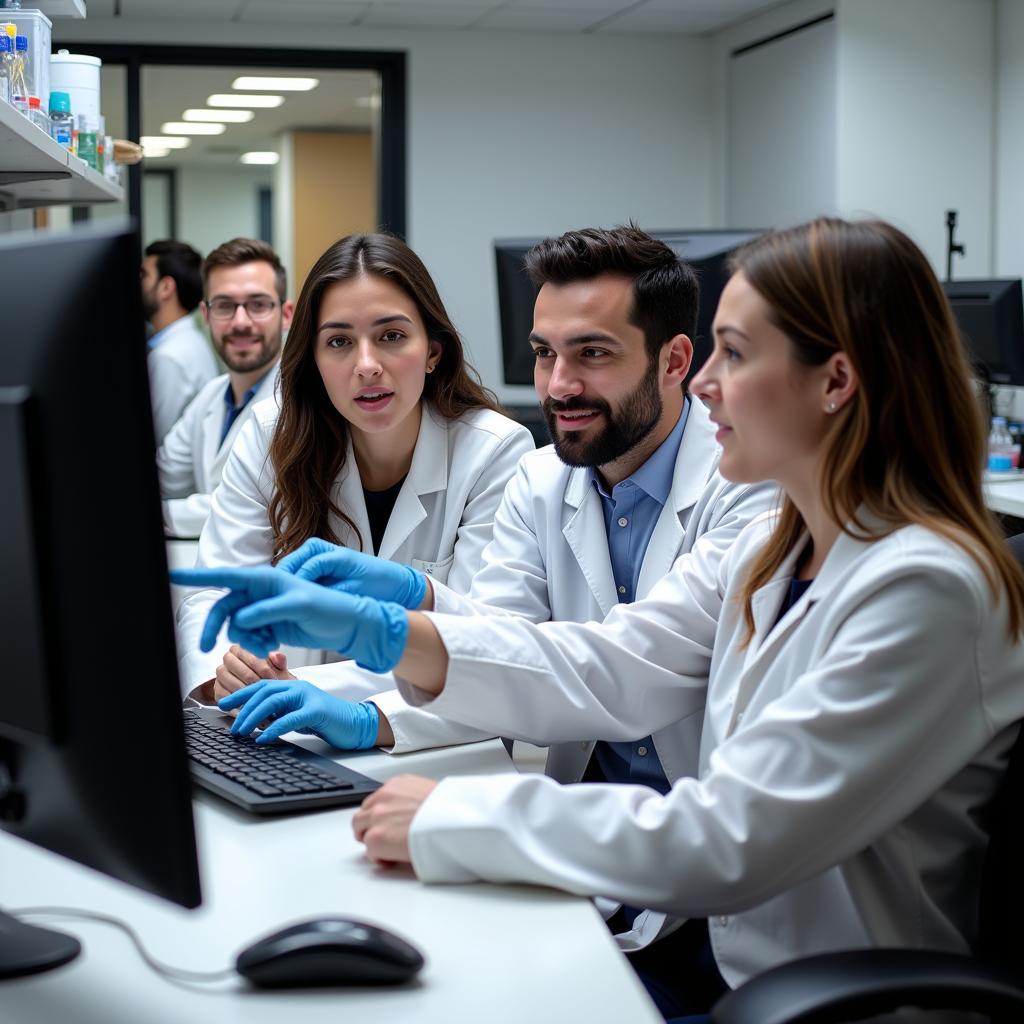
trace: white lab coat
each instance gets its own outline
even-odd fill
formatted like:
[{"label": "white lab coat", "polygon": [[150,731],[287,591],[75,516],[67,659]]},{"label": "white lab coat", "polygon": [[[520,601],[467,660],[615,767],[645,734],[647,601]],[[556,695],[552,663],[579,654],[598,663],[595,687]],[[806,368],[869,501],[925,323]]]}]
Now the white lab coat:
[{"label": "white lab coat", "polygon": [[[490,537],[496,507],[521,455],[534,447],[528,430],[490,409],[473,410],[454,420],[446,420],[425,404],[411,467],[397,498],[378,552],[380,557],[408,564],[457,589],[468,589]],[[276,484],[267,452],[279,412],[276,399],[259,403],[237,438],[212,499],[210,516],[200,538],[197,566],[270,564],[274,539],[266,512]],[[230,644],[224,635],[211,653],[203,654],[197,646],[207,611],[222,592],[206,589],[189,594],[178,609],[178,633],[181,681],[186,693],[212,676]],[[333,501],[353,519],[368,550],[371,536],[362,486],[349,437],[347,457],[332,492]],[[345,523],[333,516],[329,524],[342,543],[358,547],[357,537]],[[288,652],[291,665],[302,665],[301,657],[322,662],[325,652]]]},{"label": "white lab coat", "polygon": [[181,416],[186,407],[205,384],[220,373],[209,339],[193,314],[189,314],[167,326],[154,336],[155,346],[148,351],[147,360],[156,442],[158,446]]},{"label": "white lab coat", "polygon": [[256,392],[232,424],[222,443],[221,438],[226,407],[224,397],[230,378],[227,373],[215,378],[203,387],[165,438],[157,453],[157,464],[162,498],[165,530],[170,537],[197,538],[209,514],[212,493],[220,480],[224,465],[236,437],[258,403],[274,396],[279,370],[276,363],[265,375]]},{"label": "white lab coat", "polygon": [[[602,506],[585,469],[566,466],[549,447],[524,455],[495,516],[494,535],[467,598],[435,582],[435,611],[456,614],[514,613],[533,621],[601,621],[618,603]],[[778,489],[768,484],[751,486],[727,482],[716,472],[720,453],[706,407],[692,401],[676,459],[672,489],[649,542],[638,579],[637,596],[642,599],[680,556],[690,551],[698,538],[704,537],[707,556],[722,557],[745,525],[775,502]],[[395,736],[394,753],[482,738],[482,733],[407,704],[394,689],[372,698],[387,716]],[[688,714],[653,735],[654,745],[669,782],[696,772],[703,706],[695,705]],[[555,743],[549,748],[545,771],[561,783],[581,780],[595,744],[584,731],[571,742]],[[543,746],[551,741],[541,722],[542,732],[518,737]]]},{"label": "white lab coat", "polygon": [[[767,515],[746,528],[724,559],[705,559],[700,543],[640,602],[615,608],[604,624],[530,624],[513,617],[460,618],[431,614],[451,658],[446,687],[430,709],[480,728],[535,732],[625,740],[662,728],[704,702],[704,680],[710,676],[698,777],[679,780],[665,798],[641,786],[562,786],[542,775],[447,779],[427,799],[411,824],[410,847],[414,868],[425,882],[514,881],[544,884],[689,916],[706,916],[718,965],[730,986],[789,959],[830,950],[886,945],[966,952],[976,931],[976,892],[986,839],[976,813],[992,794],[1024,710],[1024,647],[1007,639],[1005,602],[997,602],[977,565],[954,544],[920,527],[906,527],[870,545],[841,534],[812,585],[773,630],[799,552],[753,597],[754,636],[746,647],[739,587],[771,524]],[[399,681],[409,700],[424,701],[426,695]]]}]

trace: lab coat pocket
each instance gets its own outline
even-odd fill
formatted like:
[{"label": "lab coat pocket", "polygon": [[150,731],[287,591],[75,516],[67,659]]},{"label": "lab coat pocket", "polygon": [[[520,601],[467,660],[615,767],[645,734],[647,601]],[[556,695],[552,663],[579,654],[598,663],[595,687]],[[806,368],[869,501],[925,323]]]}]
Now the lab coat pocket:
[{"label": "lab coat pocket", "polygon": [[447,558],[439,561],[429,561],[413,558],[409,564],[414,568],[443,584],[447,582],[449,573],[454,560],[454,553]]}]

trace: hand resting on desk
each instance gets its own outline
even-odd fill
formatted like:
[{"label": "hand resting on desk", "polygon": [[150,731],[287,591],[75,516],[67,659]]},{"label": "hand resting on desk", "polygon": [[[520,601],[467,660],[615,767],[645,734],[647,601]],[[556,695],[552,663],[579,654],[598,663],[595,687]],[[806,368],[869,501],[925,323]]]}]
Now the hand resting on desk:
[{"label": "hand resting on desk", "polygon": [[368,859],[379,864],[410,863],[409,834],[412,821],[421,806],[438,785],[437,781],[410,774],[405,774],[394,777],[365,799],[353,817],[352,824],[356,839],[365,844]]}]

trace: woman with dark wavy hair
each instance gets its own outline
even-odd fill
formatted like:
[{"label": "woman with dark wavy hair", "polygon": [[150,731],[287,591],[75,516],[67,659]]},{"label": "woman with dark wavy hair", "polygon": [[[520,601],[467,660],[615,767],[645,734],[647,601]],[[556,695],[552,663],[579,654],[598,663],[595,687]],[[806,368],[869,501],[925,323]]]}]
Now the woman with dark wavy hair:
[{"label": "woman with dark wavy hair", "polygon": [[[519,457],[534,446],[528,431],[500,413],[496,401],[465,361],[461,340],[422,261],[403,241],[385,233],[347,236],[329,247],[309,272],[297,302],[280,369],[279,400],[260,403],[233,448],[200,541],[198,565],[274,564],[314,537],[408,564],[458,590],[467,590],[490,536],[494,512]],[[217,696],[255,678],[250,658],[243,661],[223,643],[206,657],[197,653],[195,638],[216,592],[202,591],[188,596],[179,613],[183,683],[190,689],[217,676]],[[322,659],[298,656],[291,659],[298,664]]]}]

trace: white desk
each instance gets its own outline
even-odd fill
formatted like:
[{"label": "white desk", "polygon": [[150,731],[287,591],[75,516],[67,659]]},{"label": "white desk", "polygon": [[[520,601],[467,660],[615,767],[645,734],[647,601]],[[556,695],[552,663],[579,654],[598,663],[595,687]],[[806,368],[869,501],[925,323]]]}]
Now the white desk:
[{"label": "white desk", "polygon": [[[58,904],[101,911],[130,921],[154,956],[175,966],[212,971],[231,964],[238,950],[269,931],[304,917],[330,914],[365,918],[401,933],[421,948],[429,961],[414,983],[398,989],[372,988],[270,992],[250,990],[240,978],[210,989],[172,983],[149,971],[123,933],[105,924],[37,918],[31,921],[65,930],[81,938],[84,953],[73,963],[43,975],[0,983],[0,1019],[11,1024],[231,1024],[404,1021],[427,1022],[526,1022],[627,1020],[632,1024],[655,1024],[661,1020],[590,902],[537,887],[422,886],[408,870],[379,870],[368,863],[352,835],[348,809],[259,821],[204,793],[194,801],[205,903],[196,911],[185,911],[0,832],[0,905],[6,909]],[[499,741],[395,757],[372,751],[347,757],[343,761],[379,779],[408,770],[437,777],[455,772],[483,774],[509,770],[509,761]]]},{"label": "white desk", "polygon": [[986,474],[984,485],[985,500],[988,508],[998,513],[1024,517],[1024,474],[1002,476],[993,474]]}]

